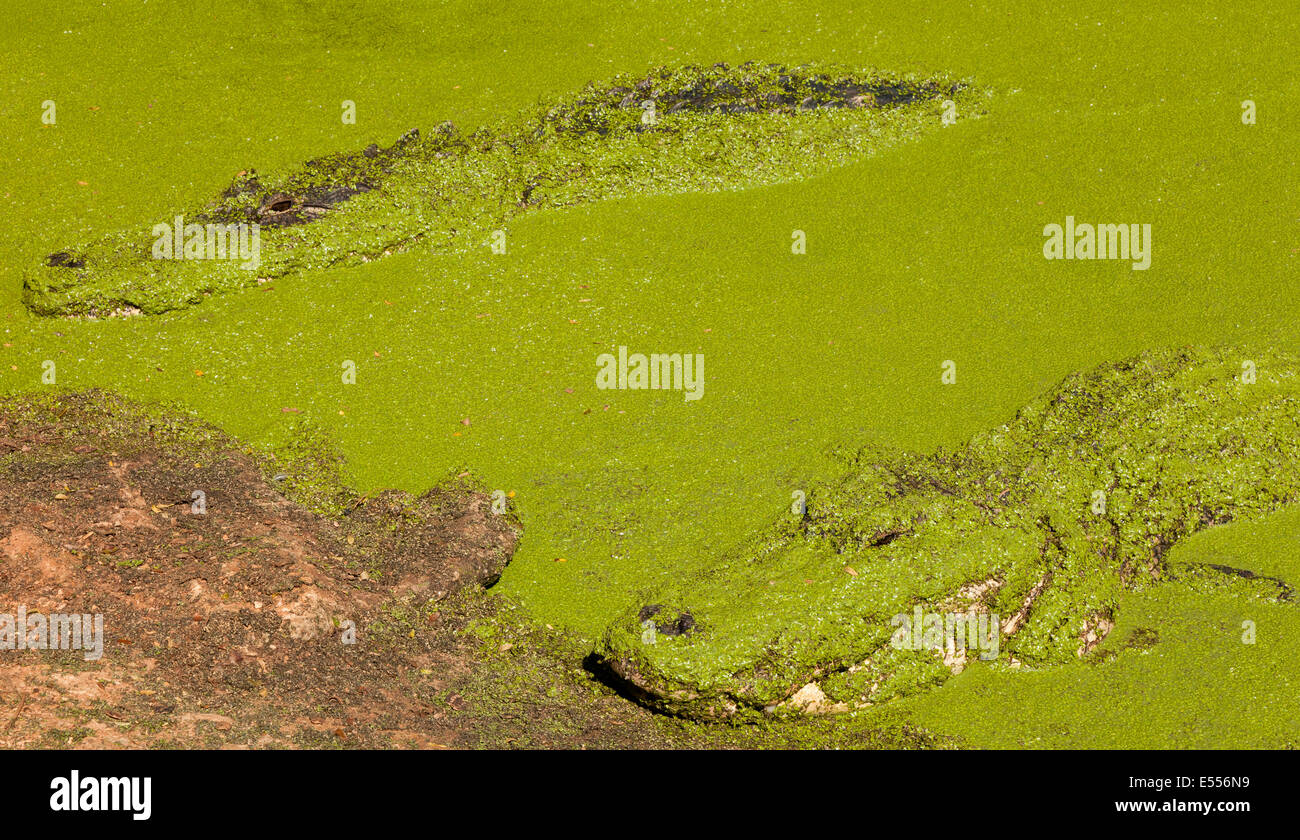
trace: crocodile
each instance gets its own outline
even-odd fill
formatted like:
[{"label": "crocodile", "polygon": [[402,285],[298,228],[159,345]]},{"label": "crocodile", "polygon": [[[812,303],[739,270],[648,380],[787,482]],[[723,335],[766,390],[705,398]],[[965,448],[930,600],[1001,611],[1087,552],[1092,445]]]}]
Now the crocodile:
[{"label": "crocodile", "polygon": [[24,304],[39,316],[149,315],[197,304],[212,295],[242,289],[312,269],[367,262],[419,245],[435,250],[487,245],[511,220],[524,213],[628,196],[730,190],[798,180],[844,165],[935,128],[954,112],[964,119],[982,115],[987,94],[968,81],[938,76],[895,76],[828,66],[718,63],[710,67],[665,67],[591,84],[567,97],[546,101],[512,118],[465,135],[447,121],[424,133],[414,128],[385,148],[373,142],[363,150],[317,157],[277,180],[246,169],[215,199],[179,214],[193,226],[258,225],[260,260],[252,267],[221,259],[156,259],[150,227],[118,231],[92,242],[61,248],[24,272]]},{"label": "crocodile", "polygon": [[[980,667],[1051,667],[1089,656],[1113,628],[1124,592],[1153,586],[1180,586],[1294,604],[1291,583],[1227,565],[1172,562],[1168,552],[1179,540],[1207,528],[1266,514],[1300,500],[1300,359],[1276,353],[1250,353],[1234,347],[1157,349],[1073,375],[1020,410],[1008,423],[975,436],[963,447],[921,454],[892,451],[877,445],[841,450],[842,474],[809,489],[806,499],[757,537],[744,542],[694,578],[639,595],[602,635],[588,663],[626,694],[663,713],[709,720],[846,712],[936,688],[970,663],[952,644],[935,651],[898,643],[898,617],[921,613],[993,617],[1001,639],[996,660]],[[648,603],[656,613],[691,615],[688,632],[657,634],[646,622]]]}]

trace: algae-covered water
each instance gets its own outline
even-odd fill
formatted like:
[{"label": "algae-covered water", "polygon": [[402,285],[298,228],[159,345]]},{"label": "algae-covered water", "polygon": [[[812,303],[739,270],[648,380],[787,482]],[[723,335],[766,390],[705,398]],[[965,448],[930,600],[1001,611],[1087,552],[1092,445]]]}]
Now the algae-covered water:
[{"label": "algae-covered water", "polygon": [[[349,478],[361,489],[423,489],[458,471],[511,493],[525,536],[497,591],[594,648],[607,625],[642,596],[686,577],[765,528],[790,507],[793,492],[836,470],[830,447],[875,444],[927,452],[996,426],[1069,373],[1170,344],[1229,344],[1296,353],[1300,318],[1300,169],[1297,165],[1300,19],[1276,3],[1141,3],[1063,10],[1053,3],[942,4],[568,3],[499,4],[235,3],[202,12],[181,3],[14,4],[0,72],[0,390],[35,390],[53,360],[59,387],[105,387],[139,399],[175,401],[255,444],[278,445],[300,424],[322,429],[347,458]],[[641,195],[520,215],[508,223],[506,248],[410,249],[366,264],[303,272],[167,314],[95,321],[34,318],[20,301],[24,271],[55,250],[129,228],[144,228],[217,195],[243,169],[281,176],[311,157],[390,144],[407,130],[450,120],[467,133],[597,80],[667,65],[812,61],[972,80],[988,92],[984,113],[811,178],[741,190]],[[1280,746],[1297,742],[1300,616],[1292,604],[1259,605],[1156,587],[1126,595],[1104,659],[1020,672],[976,664],[938,689],[899,701],[913,723],[973,746]],[[1300,583],[1293,511],[1192,536],[1169,559],[1219,562]],[[597,357],[623,346],[632,352],[704,354],[706,375],[700,400],[672,391],[597,390]],[[1044,260],[1043,225],[1084,222],[1151,224],[1151,263]],[[1240,643],[1245,618],[1257,623],[1256,644]],[[872,724],[868,709],[844,718],[844,727]],[[794,230],[805,232],[806,254],[791,253]],[[341,121],[343,101],[355,103],[356,124]],[[1254,102],[1256,123],[1243,124],[1243,100]],[[956,383],[943,384],[944,362],[955,362]],[[355,363],[355,385],[339,376],[346,361]]]}]

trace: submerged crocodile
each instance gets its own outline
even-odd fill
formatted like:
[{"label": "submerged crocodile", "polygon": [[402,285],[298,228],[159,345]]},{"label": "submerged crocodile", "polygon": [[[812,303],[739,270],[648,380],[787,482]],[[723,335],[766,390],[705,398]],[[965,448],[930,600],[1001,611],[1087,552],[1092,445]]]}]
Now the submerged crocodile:
[{"label": "submerged crocodile", "polygon": [[[516,119],[463,136],[448,122],[425,134],[411,130],[391,146],[318,158],[274,183],[246,171],[213,202],[181,214],[185,230],[159,235],[157,226],[118,232],[95,242],[56,251],[24,274],[24,301],[35,314],[53,316],[157,313],[194,304],[211,294],[238,289],[313,268],[367,261],[421,243],[432,248],[485,243],[515,216],[536,208],[569,206],[621,196],[725,190],[798,180],[845,164],[940,125],[946,113],[968,117],[980,113],[982,95],[967,82],[941,78],[892,77],[833,68],[719,64],[709,68],[679,67],[592,85],[567,98],[532,109]],[[257,258],[213,259],[208,252],[224,246],[227,226],[259,224]],[[182,258],[192,243],[199,258]]]},{"label": "submerged crocodile", "polygon": [[[915,456],[868,447],[847,457],[846,475],[809,492],[806,506],[696,579],[645,595],[607,630],[593,661],[628,692],[659,711],[703,719],[846,711],[938,685],[965,665],[961,649],[920,650],[898,637],[901,614],[982,615],[1000,637],[996,667],[1059,664],[1089,654],[1113,626],[1122,592],[1159,583],[1285,602],[1294,598],[1288,583],[1226,566],[1170,563],[1167,552],[1182,538],[1208,527],[1267,513],[1300,500],[1300,359],[1234,350],[1175,349],[1148,353],[1069,377],[1000,427],[978,435],[960,450]],[[661,633],[673,615],[679,632]]]}]

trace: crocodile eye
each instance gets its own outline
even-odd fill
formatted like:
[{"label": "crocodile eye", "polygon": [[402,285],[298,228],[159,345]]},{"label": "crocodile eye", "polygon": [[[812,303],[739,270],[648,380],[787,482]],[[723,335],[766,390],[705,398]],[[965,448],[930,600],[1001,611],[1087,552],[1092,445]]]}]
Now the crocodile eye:
[{"label": "crocodile eye", "polygon": [[261,215],[284,213],[293,209],[297,203],[296,199],[292,195],[280,192],[270,195],[263,199],[263,201],[258,211]]}]

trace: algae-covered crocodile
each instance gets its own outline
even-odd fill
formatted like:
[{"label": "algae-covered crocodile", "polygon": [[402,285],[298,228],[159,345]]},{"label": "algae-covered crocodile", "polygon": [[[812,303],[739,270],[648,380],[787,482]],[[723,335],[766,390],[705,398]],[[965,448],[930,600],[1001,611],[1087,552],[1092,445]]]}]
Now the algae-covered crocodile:
[{"label": "algae-covered crocodile", "polygon": [[[197,303],[208,295],[246,287],[311,268],[367,261],[421,242],[431,248],[484,243],[520,212],[638,194],[666,194],[731,189],[797,180],[852,161],[937,126],[946,118],[978,115],[984,97],[968,83],[939,77],[896,77],[827,67],[718,64],[708,68],[680,67],[593,84],[571,96],[530,109],[517,118],[463,136],[448,122],[423,135],[413,129],[391,146],[320,158],[273,182],[247,171],[211,203],[82,245],[61,248],[24,273],[24,301],[35,314],[51,316],[157,313]],[[237,226],[258,225],[257,255],[225,258]]]},{"label": "algae-covered crocodile", "polygon": [[962,651],[945,639],[940,651],[920,643],[900,616],[982,616],[996,640],[996,667],[1061,664],[1089,653],[1113,625],[1122,591],[1159,584],[1234,591],[1244,596],[1290,602],[1293,592],[1286,582],[1223,566],[1170,563],[1166,554],[1177,541],[1194,532],[1300,501],[1300,359],[1225,349],[1156,351],[1073,376],[1017,413],[1012,422],[977,436],[960,450],[912,456],[869,447],[848,456],[845,476],[810,491],[801,516],[797,504],[781,523],[700,576],[663,591],[647,592],[610,628],[596,650],[596,664],[644,702],[666,712],[700,718],[744,717],[769,712],[841,712],[940,684],[963,665]]}]

